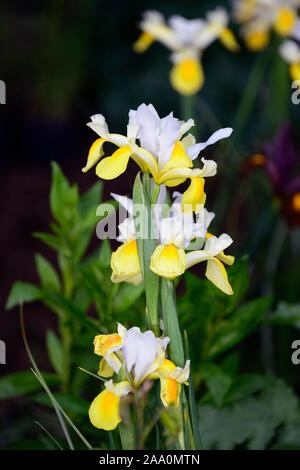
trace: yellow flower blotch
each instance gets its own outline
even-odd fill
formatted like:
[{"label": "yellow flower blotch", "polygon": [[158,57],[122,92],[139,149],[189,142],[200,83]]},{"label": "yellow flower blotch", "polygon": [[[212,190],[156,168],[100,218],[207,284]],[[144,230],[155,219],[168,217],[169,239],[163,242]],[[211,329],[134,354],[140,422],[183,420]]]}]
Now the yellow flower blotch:
[{"label": "yellow flower blotch", "polygon": [[170,76],[171,83],[174,89],[181,94],[186,95],[191,95],[195,94],[202,88],[204,81],[204,75],[202,67],[199,61],[198,61],[193,58],[188,58],[174,65],[171,71]]}]

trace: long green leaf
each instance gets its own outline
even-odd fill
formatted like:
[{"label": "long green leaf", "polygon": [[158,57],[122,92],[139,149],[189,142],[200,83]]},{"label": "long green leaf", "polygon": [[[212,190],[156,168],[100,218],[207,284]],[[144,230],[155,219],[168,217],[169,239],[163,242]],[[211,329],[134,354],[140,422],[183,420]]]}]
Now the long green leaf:
[{"label": "long green leaf", "polygon": [[[4,400],[14,398],[20,396],[29,394],[36,391],[40,390],[41,386],[36,380],[32,373],[28,371],[19,372],[7,375],[4,377],[0,378],[0,400]],[[58,377],[53,374],[51,374],[43,371],[43,375],[47,381],[49,385],[57,385],[59,381]]]},{"label": "long green leaf", "polygon": [[171,340],[168,348],[170,357],[175,364],[180,367],[184,367],[184,353],[182,340],[178,320],[177,311],[174,298],[173,291],[173,287],[172,282],[162,278],[161,289],[161,296],[163,317],[164,329],[166,335],[170,337]]},{"label": "long green leaf", "polygon": [[[194,390],[193,383],[192,373],[190,373],[189,382],[189,402],[191,421],[192,421],[193,435],[195,443],[195,450],[202,450],[203,446],[200,432],[199,423],[198,408],[196,402]],[[185,338],[185,342],[186,358],[190,360],[190,354],[188,337],[186,331],[184,333]]]},{"label": "long green leaf", "polygon": [[135,180],[133,192],[133,198],[134,208],[139,207],[140,211],[135,214],[135,225],[139,257],[142,275],[143,275],[148,313],[151,327],[156,334],[159,334],[158,309],[159,281],[159,277],[150,270],[150,263],[152,254],[155,249],[157,244],[155,239],[152,236],[152,219],[150,199],[150,194],[147,195],[143,184],[140,179],[140,175],[138,174]]}]

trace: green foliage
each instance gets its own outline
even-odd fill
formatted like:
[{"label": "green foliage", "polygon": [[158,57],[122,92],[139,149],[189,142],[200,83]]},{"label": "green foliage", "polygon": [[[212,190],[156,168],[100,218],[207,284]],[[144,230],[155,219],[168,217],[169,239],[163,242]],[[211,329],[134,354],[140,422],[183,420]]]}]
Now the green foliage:
[{"label": "green foliage", "polygon": [[[4,377],[0,378],[0,400],[4,400],[14,398],[22,395],[26,395],[41,389],[41,386],[34,376],[31,371],[24,371],[11,374]],[[49,385],[54,385],[58,384],[59,380],[55,375],[43,372],[43,376]]]},{"label": "green foliage", "polygon": [[59,277],[55,269],[50,262],[45,259],[42,255],[38,254],[35,257],[37,270],[39,275],[40,281],[43,288],[59,292],[61,289],[61,285]]},{"label": "green foliage", "polygon": [[159,277],[149,269],[152,254],[156,247],[156,239],[150,235],[153,228],[150,197],[150,179],[149,175],[144,175],[144,184],[141,183],[140,174],[137,174],[134,185],[133,192],[133,201],[134,205],[141,207],[142,213],[135,214],[135,226],[137,237],[137,242],[140,264],[144,282],[147,308],[151,327],[158,333],[159,329],[158,320],[158,305]]},{"label": "green foliage", "polygon": [[[92,345],[94,336],[100,331],[106,331],[116,327],[117,320],[126,323],[135,322],[137,313],[143,318],[144,304],[141,298],[144,289],[143,285],[137,286],[126,284],[113,284],[110,279],[111,275],[110,261],[111,257],[111,249],[109,240],[104,240],[96,251],[87,257],[86,252],[97,224],[103,217],[99,217],[96,210],[99,205],[102,192],[102,182],[97,182],[84,195],[79,195],[77,186],[70,184],[57,163],[52,163],[52,181],[50,195],[50,208],[54,220],[50,225],[53,232],[35,234],[35,236],[55,251],[57,256],[56,266],[40,254],[34,255],[40,282],[39,286],[18,281],[14,283],[9,294],[6,305],[7,310],[19,306],[20,302],[26,303],[39,300],[58,317],[58,335],[51,330],[46,332],[46,346],[49,360],[57,376],[46,374],[48,385],[59,385],[61,390],[69,398],[69,405],[66,404],[65,399],[58,395],[64,408],[77,414],[75,403],[80,401],[76,395],[89,379],[88,375],[83,373],[76,368],[80,365],[95,370],[98,361],[93,360]],[[31,373],[24,372],[1,379],[0,400],[40,390],[40,384]],[[113,203],[105,206],[111,211],[117,204]]]},{"label": "green foliage", "polygon": [[[238,446],[242,446],[248,449],[264,449],[274,445],[272,440],[275,439],[278,444],[282,442],[286,445],[295,444],[297,438],[291,432],[292,428],[295,427],[299,436],[299,424],[300,410],[298,400],[292,389],[280,379],[272,377],[265,378],[261,377],[261,385],[265,382],[265,385],[257,396],[249,396],[219,409],[209,405],[200,406],[200,425],[204,438],[204,447],[210,449],[233,449]],[[259,380],[257,376],[255,380]]]},{"label": "green foliage", "polygon": [[33,301],[42,298],[42,292],[39,288],[34,285],[28,283],[16,281],[13,285],[8,297],[6,304],[6,309],[10,309],[20,304],[21,300],[24,303]]},{"label": "green foliage", "polygon": [[268,324],[288,325],[293,326],[299,329],[300,327],[300,303],[295,304],[291,304],[284,302],[280,302],[275,311],[264,321]]},{"label": "green foliage", "polygon": [[179,319],[181,324],[186,330],[197,346],[196,352],[199,364],[199,357],[205,361],[213,359],[234,346],[255,329],[260,324],[272,301],[271,297],[260,298],[246,303],[238,307],[249,285],[249,277],[246,259],[241,259],[228,269],[228,276],[234,292],[233,296],[227,296],[215,287],[212,283],[205,279],[200,279],[192,273],[186,273],[186,290],[184,296],[178,298]]},{"label": "green foliage", "polygon": [[[90,403],[86,400],[80,397],[75,396],[71,394],[55,393],[53,395],[56,400],[59,404],[65,411],[69,413],[73,413],[79,416],[87,416]],[[52,404],[48,396],[44,393],[40,393],[32,396],[31,399],[35,402],[46,406],[52,408]]]},{"label": "green foliage", "polygon": [[52,330],[48,330],[46,334],[46,343],[48,355],[52,365],[55,370],[60,377],[63,377],[65,372],[65,366],[66,368],[63,346],[60,340]]}]

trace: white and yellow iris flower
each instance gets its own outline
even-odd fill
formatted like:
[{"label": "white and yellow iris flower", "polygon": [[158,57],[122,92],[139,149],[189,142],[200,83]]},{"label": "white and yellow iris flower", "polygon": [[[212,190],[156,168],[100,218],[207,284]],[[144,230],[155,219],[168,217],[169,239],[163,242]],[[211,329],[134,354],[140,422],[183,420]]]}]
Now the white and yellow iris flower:
[{"label": "white and yellow iris flower", "polygon": [[300,36],[300,24],[297,11],[300,6],[299,0],[236,0],[234,3],[234,11],[233,15],[237,22],[244,25],[241,31],[247,46],[250,50],[257,51],[261,50],[266,47],[270,40],[271,32],[273,29],[278,36],[287,37],[289,36],[299,40]]},{"label": "white and yellow iris flower", "polygon": [[162,403],[166,407],[172,404],[178,407],[182,383],[188,385],[188,380],[190,369],[190,361],[186,362],[184,369],[178,367],[166,358],[166,349],[170,340],[168,337],[158,338],[150,330],[143,333],[136,327],[127,330],[119,324],[118,334],[108,335],[97,335],[94,342],[96,354],[104,355],[104,361],[117,351],[120,363],[117,370],[112,368],[113,373],[117,373],[122,365],[128,378],[115,384],[110,380],[105,383],[105,388],[93,401],[90,407],[89,416],[91,422],[96,428],[107,430],[115,429],[121,421],[120,406],[121,399],[136,389],[146,380],[160,379],[161,387],[161,397]]},{"label": "white and yellow iris flower", "polygon": [[178,15],[171,16],[166,23],[162,14],[156,11],[148,11],[143,14],[143,18],[139,25],[143,33],[133,45],[135,52],[142,53],[156,40],[168,48],[172,52],[171,59],[173,66],[170,73],[170,80],[172,85],[175,90],[184,95],[192,95],[198,92],[202,88],[204,81],[204,75],[201,60],[203,51],[218,38],[225,46],[232,51],[237,51],[239,47],[232,32],[228,27],[229,17],[225,9],[220,7],[215,10],[207,13],[206,19],[198,19],[188,20]]},{"label": "white and yellow iris flower", "polygon": [[[153,252],[151,259],[150,269],[158,275],[165,278],[172,280],[181,275],[190,267],[202,261],[207,261],[206,277],[221,290],[230,296],[233,292],[229,284],[226,271],[224,267],[223,263],[231,265],[234,261],[234,257],[225,255],[223,250],[232,244],[232,240],[227,234],[223,234],[218,238],[208,234],[207,229],[214,215],[203,208],[198,214],[195,222],[192,214],[185,214],[181,212],[181,202],[182,196],[180,195],[175,202],[171,211],[171,216],[167,218],[162,218],[159,222],[159,244]],[[205,242],[204,248],[200,250],[192,250],[191,242],[196,239]]]},{"label": "white and yellow iris flower", "polygon": [[[204,187],[204,178],[216,175],[217,164],[213,161],[202,158],[203,168],[193,168],[193,162],[202,150],[222,139],[229,137],[232,132],[232,128],[226,128],[216,131],[205,143],[196,143],[194,138],[191,134],[185,135],[195,122],[191,119],[186,122],[177,120],[172,113],[161,119],[152,104],[142,104],[136,110],[130,110],[127,136],[109,133],[107,123],[102,115],[91,116],[92,121],[88,125],[101,137],[91,146],[86,165],[83,169],[84,173],[97,163],[96,174],[102,179],[113,179],[125,172],[130,157],[138,164],[142,171],[151,173],[156,184],[161,185],[163,184],[170,187],[176,186],[190,179],[191,185],[185,196],[186,199],[193,198],[195,204],[203,199]],[[106,140],[120,147],[110,156],[103,159],[103,144]]]},{"label": "white and yellow iris flower", "polygon": [[300,80],[300,46],[294,41],[290,40],[286,40],[280,45],[279,52],[281,56],[289,65],[289,70],[292,81],[296,81]]}]

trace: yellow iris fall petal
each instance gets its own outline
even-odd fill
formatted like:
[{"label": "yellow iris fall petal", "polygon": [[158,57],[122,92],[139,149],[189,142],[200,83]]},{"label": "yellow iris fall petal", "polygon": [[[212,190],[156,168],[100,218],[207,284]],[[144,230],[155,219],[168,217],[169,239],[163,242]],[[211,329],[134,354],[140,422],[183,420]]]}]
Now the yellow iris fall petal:
[{"label": "yellow iris fall petal", "polygon": [[103,429],[107,431],[115,429],[121,421],[121,419],[119,411],[120,397],[116,396],[112,391],[104,390],[95,398],[91,404],[89,411],[89,417],[91,422],[95,427],[99,429]]},{"label": "yellow iris fall petal", "polygon": [[133,45],[133,50],[137,53],[142,53],[146,51],[151,45],[155,40],[155,37],[149,33],[145,32],[143,32]]},{"label": "yellow iris fall petal", "polygon": [[193,58],[188,58],[174,65],[171,71],[170,76],[171,83],[174,89],[180,93],[184,95],[192,95],[197,93],[202,87],[204,83],[204,75],[201,63]]},{"label": "yellow iris fall petal", "polygon": [[171,280],[183,274],[186,268],[186,256],[184,250],[180,248],[177,248],[174,244],[170,244],[165,246],[161,245],[158,246],[153,253],[151,259],[150,269],[158,275]]},{"label": "yellow iris fall petal", "polygon": [[240,50],[240,47],[232,31],[228,28],[224,28],[221,33],[220,35],[220,39],[221,41],[224,45],[226,47],[231,51],[234,52],[236,52]]},{"label": "yellow iris fall petal", "polygon": [[96,168],[96,174],[101,178],[108,180],[114,179],[124,173],[127,167],[129,159],[132,154],[132,150],[128,145],[121,147],[115,151],[112,155],[101,160],[98,164]]},{"label": "yellow iris fall petal", "polygon": [[188,189],[183,193],[182,200],[182,211],[185,213],[190,214],[193,212],[198,213],[202,209],[206,199],[206,196],[204,192],[204,179],[200,177],[192,177],[190,185]]},{"label": "yellow iris fall petal", "polygon": [[268,31],[262,30],[253,30],[245,35],[245,41],[248,48],[253,51],[259,51],[265,48],[269,42],[270,38],[270,35]]},{"label": "yellow iris fall petal", "polygon": [[107,354],[109,352],[113,350],[113,349],[122,345],[122,338],[117,334],[111,334],[109,335],[97,335],[94,340],[94,353],[98,355],[103,356]]},{"label": "yellow iris fall petal", "polygon": [[300,80],[300,64],[298,63],[294,63],[290,64],[290,69],[289,67],[290,74],[292,81],[296,81]]},{"label": "yellow iris fall petal", "polygon": [[[98,374],[99,376],[105,378],[109,378],[113,376],[115,372],[112,368],[106,361],[103,357],[100,362]],[[109,355],[112,356],[113,356],[113,354]],[[111,357],[110,359],[112,359]]]},{"label": "yellow iris fall petal", "polygon": [[171,378],[165,378],[161,377],[160,381],[161,387],[161,392],[160,394],[161,400],[164,406],[167,407],[173,404],[177,407],[179,406],[179,402],[181,387],[181,385]]},{"label": "yellow iris fall petal", "polygon": [[278,10],[276,18],[274,25],[274,29],[276,33],[282,36],[288,36],[291,32],[295,24],[297,16],[296,16],[295,12],[287,8],[282,7]]},{"label": "yellow iris fall petal", "polygon": [[112,277],[113,282],[118,282],[118,278],[122,278],[124,280],[128,280],[125,278],[131,278],[136,279],[140,274],[140,265],[139,261],[137,245],[136,240],[131,239],[121,245],[116,251],[112,253],[111,262],[111,267],[113,271],[114,279]]},{"label": "yellow iris fall petal", "polygon": [[227,273],[224,266],[221,261],[216,258],[212,258],[207,261],[206,277],[217,287],[222,291],[228,295],[232,295],[233,293],[232,289],[228,281]]},{"label": "yellow iris fall petal", "polygon": [[96,164],[104,154],[103,149],[103,145],[105,141],[106,140],[102,138],[98,138],[92,145],[89,151],[89,152],[86,165],[83,169],[82,167],[82,172],[86,172]]}]

